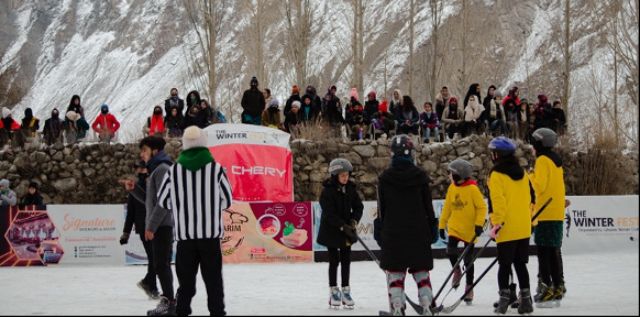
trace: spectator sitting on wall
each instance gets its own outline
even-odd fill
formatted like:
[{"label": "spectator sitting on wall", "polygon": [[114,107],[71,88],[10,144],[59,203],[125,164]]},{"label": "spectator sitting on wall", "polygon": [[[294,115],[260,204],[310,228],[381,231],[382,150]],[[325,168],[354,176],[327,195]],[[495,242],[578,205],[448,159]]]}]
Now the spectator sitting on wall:
[{"label": "spectator sitting on wall", "polygon": [[392,96],[391,102],[390,102],[388,111],[394,116],[394,119],[396,117],[401,108],[402,102],[402,94],[400,90],[399,89],[395,89]]},{"label": "spectator sitting on wall", "polygon": [[367,96],[367,100],[364,107],[365,121],[368,124],[370,124],[374,114],[378,112],[379,104],[379,102],[376,97],[376,92],[372,90],[372,91],[369,92]]},{"label": "spectator sitting on wall", "polygon": [[426,102],[423,106],[424,112],[420,114],[420,125],[424,133],[424,142],[429,144],[431,135],[433,135],[436,137],[436,141],[439,141],[439,133],[440,123],[437,114],[433,109],[433,106],[431,102]]},{"label": "spectator sitting on wall", "polygon": [[2,207],[11,206],[15,206],[17,203],[17,197],[14,191],[10,189],[10,181],[6,179],[2,179],[1,181],[0,179],[0,206]]},{"label": "spectator sitting on wall", "polygon": [[405,95],[403,98],[402,107],[398,112],[396,116],[396,120],[398,124],[397,133],[400,134],[409,134],[418,135],[419,127],[419,114],[410,96]]},{"label": "spectator sitting on wall", "polygon": [[261,124],[261,115],[265,108],[266,103],[263,95],[258,88],[258,80],[254,75],[250,82],[250,89],[246,90],[243,95],[241,102],[241,104],[243,111],[241,115],[242,123],[248,124],[259,125]]},{"label": "spectator sitting on wall", "polygon": [[14,133],[20,129],[20,124],[12,118],[11,111],[7,108],[3,107],[1,111],[2,116],[2,120],[0,120],[0,145],[9,144],[13,137]]},{"label": "spectator sitting on wall", "polygon": [[70,143],[74,143],[78,140],[82,140],[85,136],[90,127],[88,123],[85,118],[84,109],[81,105],[81,101],[79,95],[74,95],[71,100],[66,112],[65,111],[65,116],[70,111],[72,111],[79,115],[79,116],[74,125],[76,130],[73,133],[73,141]]},{"label": "spectator sitting on wall", "polygon": [[489,100],[488,104],[489,108],[489,118],[488,116],[489,128],[495,136],[497,130],[500,135],[507,135],[506,114],[504,108],[502,105],[502,96],[496,93],[495,99]]},{"label": "spectator sitting on wall", "polygon": [[290,97],[287,99],[283,113],[286,119],[287,114],[291,111],[292,104],[294,101],[298,101],[301,103],[302,101],[299,93],[299,89],[298,85],[293,85]]},{"label": "spectator sitting on wall", "polygon": [[166,134],[166,129],[164,121],[163,112],[162,108],[158,104],[154,109],[152,116],[148,117],[146,124],[143,130],[144,135],[147,136],[151,135],[152,136],[158,136],[162,137]]},{"label": "spectator sitting on wall", "polygon": [[436,101],[435,110],[438,115],[438,118],[443,118],[443,114],[446,108],[448,108],[450,101],[452,97],[450,94],[447,86],[443,86],[441,89],[440,93],[436,96]]},{"label": "spectator sitting on wall", "polygon": [[365,135],[365,127],[366,125],[364,115],[364,109],[362,105],[359,101],[358,93],[356,88],[352,88],[350,95],[350,101],[347,105],[347,109],[346,120],[348,124],[351,131],[351,141],[362,140]]},{"label": "spectator sitting on wall", "polygon": [[23,131],[25,137],[36,137],[38,131],[40,126],[39,127],[40,120],[33,115],[33,112],[31,108],[26,108],[24,113],[25,115],[23,119],[22,118],[22,123],[21,127]]},{"label": "spectator sitting on wall", "polygon": [[107,104],[103,104],[101,107],[101,112],[98,116],[94,121],[92,125],[92,129],[98,134],[100,141],[109,143],[114,138],[116,133],[120,126],[120,124],[116,118],[109,112],[109,108]]},{"label": "spectator sitting on wall", "polygon": [[334,85],[329,88],[327,93],[323,99],[322,104],[322,111],[324,120],[329,123],[332,127],[336,127],[339,125],[344,123],[345,121],[342,115],[342,108],[340,99],[336,95],[337,87]]},{"label": "spectator sitting on wall", "polygon": [[171,138],[181,137],[183,129],[183,121],[184,119],[182,115],[179,111],[177,107],[172,106],[169,111],[169,113],[165,119],[165,126],[168,131],[168,136]]},{"label": "spectator sitting on wall", "polygon": [[453,139],[456,133],[461,135],[462,130],[464,115],[464,111],[458,105],[457,99],[455,97],[451,97],[449,101],[449,106],[443,111],[441,122],[443,122],[446,135],[449,139]]},{"label": "spectator sitting on wall", "polygon": [[178,89],[176,88],[172,88],[170,92],[170,96],[169,98],[165,100],[165,115],[168,116],[170,112],[172,107],[173,107],[177,108],[179,113],[182,114],[184,109],[184,100],[180,99],[178,95]]},{"label": "spectator sitting on wall", "polygon": [[272,98],[269,103],[267,109],[263,110],[261,121],[262,119],[262,125],[268,127],[276,129],[282,129],[280,110],[279,108],[280,104],[279,100],[276,98]]},{"label": "spectator sitting on wall", "polygon": [[203,129],[207,126],[210,125],[213,119],[213,110],[209,103],[206,99],[201,99],[199,105],[200,108],[198,113],[201,118],[199,121],[204,122],[204,126],[198,126]]},{"label": "spectator sitting on wall", "polygon": [[285,131],[291,134],[292,138],[298,138],[300,130],[300,126],[302,123],[302,121],[300,112],[301,104],[299,100],[292,101],[291,110],[286,116],[284,124],[285,128]]},{"label": "spectator sitting on wall", "polygon": [[[371,123],[374,126],[375,130],[381,130],[385,134],[389,135],[391,130],[394,129],[395,122],[394,117],[388,110],[388,104],[387,100],[383,98],[383,99],[378,108],[378,112],[374,114]],[[374,137],[378,137],[380,135],[375,135]]]},{"label": "spectator sitting on wall", "polygon": [[464,136],[467,136],[478,131],[481,127],[481,116],[484,110],[483,105],[479,103],[478,97],[475,95],[470,95],[469,97],[467,106],[464,111],[465,113],[464,132]]}]

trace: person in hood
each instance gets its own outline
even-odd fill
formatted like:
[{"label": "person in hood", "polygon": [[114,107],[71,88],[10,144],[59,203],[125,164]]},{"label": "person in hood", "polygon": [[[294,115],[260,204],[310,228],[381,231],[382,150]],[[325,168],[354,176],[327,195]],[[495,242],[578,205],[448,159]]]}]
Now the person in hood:
[{"label": "person in hood", "polygon": [[444,124],[445,133],[449,139],[453,139],[455,134],[461,134],[463,129],[464,121],[464,112],[458,105],[457,99],[453,96],[449,101],[449,106],[445,110],[442,115],[442,119],[441,120]]},{"label": "person in hood", "polygon": [[398,111],[397,109],[396,121],[398,126],[397,131],[398,134],[404,134],[419,135],[419,113],[412,100],[410,97],[405,95],[403,97],[403,101],[402,105]]},{"label": "person in hood", "polygon": [[163,110],[158,104],[154,109],[152,116],[148,117],[146,124],[142,132],[147,136],[151,135],[152,136],[158,136],[162,137],[165,135],[166,131],[165,121],[163,115]]},{"label": "person in hood", "polygon": [[199,121],[200,121],[202,125],[198,127],[202,129],[206,128],[206,127],[212,123],[213,119],[214,112],[213,109],[209,103],[206,99],[201,99],[199,103],[199,110],[198,115],[201,117]]},{"label": "person in hood", "polygon": [[51,113],[51,117],[45,121],[43,132],[44,140],[47,145],[51,145],[62,141],[63,121],[59,117],[59,112],[57,108],[54,108]]},{"label": "person in hood", "polygon": [[286,114],[284,123],[285,131],[291,135],[295,139],[299,135],[300,131],[300,126],[302,123],[302,119],[300,111],[301,105],[300,101],[295,100],[292,104],[290,112]]},{"label": "person in hood", "polygon": [[204,116],[200,115],[201,109],[199,106],[195,106],[190,108],[188,113],[184,119],[183,122],[183,127],[182,125],[183,130],[191,126],[205,127],[206,125],[206,119]]},{"label": "person in hood", "polygon": [[187,105],[186,109],[185,116],[187,116],[193,106],[199,106],[200,104],[201,98],[199,93],[197,90],[193,90],[188,93],[188,94],[186,98]]},{"label": "person in hood", "polygon": [[389,104],[389,112],[395,117],[396,117],[401,109],[402,103],[402,94],[400,90],[399,89],[395,89],[393,93],[392,98]]},{"label": "person in hood", "polygon": [[71,99],[68,107],[66,112],[73,111],[79,114],[83,117],[84,117],[84,109],[81,104],[81,100],[79,96],[77,95],[73,95]]},{"label": "person in hood", "polygon": [[494,164],[490,172],[487,180],[489,192],[489,204],[491,229],[490,237],[495,240],[497,245],[499,300],[494,312],[500,314],[505,314],[511,302],[512,291],[509,287],[509,279],[512,265],[514,267],[520,286],[518,313],[523,314],[533,312],[529,275],[527,267],[528,259],[529,242],[531,234],[532,220],[531,205],[535,203],[535,198],[527,173],[520,165],[515,155],[516,145],[513,140],[503,137],[498,137],[491,140],[488,147]]},{"label": "person in hood", "polygon": [[388,110],[388,104],[387,100],[383,98],[383,99],[378,108],[378,112],[374,114],[371,121],[374,128],[374,137],[378,138],[380,134],[375,131],[381,131],[387,135],[389,135],[391,131],[395,129],[395,121],[394,117]]},{"label": "person in hood", "polygon": [[[343,304],[347,307],[353,307],[355,303],[352,297],[349,280],[350,276],[351,246],[358,241],[357,236],[357,226],[362,216],[364,207],[355,184],[350,179],[353,168],[351,163],[342,157],[330,161],[329,168],[330,178],[323,182],[324,187],[320,197],[320,203],[322,210],[322,215],[317,240],[318,244],[328,247],[329,256],[329,285],[330,295],[329,302],[331,307],[339,307]],[[337,285],[337,271],[339,264],[341,268],[341,290]]]},{"label": "person in hood", "polygon": [[[148,173],[145,161],[139,161],[134,164],[137,180],[126,180],[124,184],[125,189],[128,193],[126,208],[126,216],[122,234],[119,241],[121,245],[128,244],[131,232],[135,224],[135,234],[139,235],[148,260],[147,267],[147,272],[144,278],[137,283],[137,286],[144,291],[147,296],[151,299],[157,300],[160,296],[157,285],[153,252],[152,242],[145,239],[145,229],[146,209],[145,202],[146,182],[148,177]],[[134,190],[137,194],[134,195]],[[136,199],[137,196],[140,200]]]},{"label": "person in hood", "polygon": [[34,182],[30,182],[27,190],[27,194],[23,197],[20,203],[21,206],[35,206],[40,209],[44,206],[44,200],[42,196],[39,191],[39,187],[38,183]]},{"label": "person in hood", "polygon": [[322,111],[324,120],[329,123],[331,127],[337,127],[345,122],[345,121],[342,115],[342,107],[340,99],[336,95],[337,89],[335,85],[329,88],[326,94],[322,100]]},{"label": "person in hood", "polygon": [[392,155],[391,166],[382,173],[378,180],[378,214],[374,222],[374,237],[381,249],[380,266],[386,272],[388,289],[390,311],[394,315],[404,315],[405,306],[404,283],[407,272],[412,275],[418,287],[419,302],[425,312],[429,311],[433,297],[429,273],[433,268],[433,258],[431,250],[431,244],[437,241],[437,222],[433,209],[429,177],[424,169],[415,165],[414,156],[414,146],[409,135],[397,135],[391,139],[391,149]]},{"label": "person in hood", "polygon": [[484,111],[481,117],[483,126],[485,128],[484,131],[490,130],[491,125],[492,121],[490,109],[493,104],[495,104],[495,100],[497,92],[496,90],[496,86],[490,85],[487,91],[486,95],[482,101],[482,104],[484,108]]},{"label": "person in hood", "polygon": [[0,145],[8,144],[13,138],[15,132],[20,130],[21,127],[19,123],[15,121],[12,117],[11,112],[8,108],[2,107],[1,111],[2,118],[0,121]]},{"label": "person in hood", "polygon": [[530,134],[534,131],[529,129],[530,109],[530,104],[526,98],[522,98],[521,103],[517,110],[518,127],[519,129],[518,134],[518,138],[524,140],[528,140]]},{"label": "person in hood", "polygon": [[24,114],[24,118],[22,119],[22,123],[21,127],[23,131],[25,137],[31,138],[36,137],[38,131],[40,127],[40,120],[34,116],[31,108],[26,108]]},{"label": "person in hood", "polygon": [[268,127],[276,129],[282,129],[280,110],[279,108],[280,104],[279,100],[276,98],[272,98],[269,104],[267,109],[264,110],[262,116],[261,121],[262,119],[262,125]]},{"label": "person in hood", "polygon": [[165,108],[165,115],[168,117],[173,107],[177,108],[179,113],[182,115],[184,111],[184,100],[178,97],[178,89],[176,88],[171,88],[170,92],[170,96],[165,101],[164,110]]},{"label": "person in hood", "polygon": [[168,136],[171,138],[177,138],[182,136],[183,126],[183,122],[184,118],[183,118],[181,113],[177,107],[172,106],[169,110],[169,114],[165,118],[165,127],[168,131]]},{"label": "person in hood", "polygon": [[10,181],[6,179],[1,179],[0,182],[0,207],[16,206],[17,202],[17,198],[16,194],[10,187]]},{"label": "person in hood", "polygon": [[531,176],[531,180],[536,196],[534,210],[540,210],[543,204],[550,199],[553,200],[538,217],[534,238],[537,248],[539,270],[538,293],[534,298],[538,305],[545,306],[557,303],[563,298],[565,288],[561,273],[562,269],[562,263],[559,257],[563,234],[563,227],[565,215],[565,189],[563,165],[562,159],[553,149],[557,143],[557,134],[549,128],[539,128],[532,133],[534,153],[536,157],[535,166]]},{"label": "person in hood", "polygon": [[[223,226],[223,213],[232,203],[232,189],[224,168],[214,160],[208,148],[207,132],[195,126],[186,129],[183,136],[183,149],[176,162],[169,170],[164,177],[157,196],[161,208],[172,210],[175,221],[175,236],[177,240],[177,248],[175,264],[176,272],[179,283],[177,303],[175,314],[179,316],[188,316],[192,314],[191,301],[196,292],[196,278],[199,269],[206,288],[208,309],[211,316],[225,316],[225,311],[222,269],[223,265],[221,246],[221,239],[224,233]],[[199,179],[193,182],[183,182],[184,179]]]},{"label": "person in hood", "polygon": [[347,124],[348,124],[351,131],[351,139],[352,141],[364,139],[366,131],[365,130],[366,127],[364,113],[364,109],[362,105],[359,101],[357,90],[353,87],[351,91],[350,101],[347,105],[346,110],[347,110],[346,117]]},{"label": "person in hood", "polygon": [[541,94],[537,97],[538,101],[535,107],[535,129],[544,128],[552,128],[554,122],[552,106],[548,101],[548,96]]},{"label": "person in hood", "polygon": [[257,77],[253,76],[250,82],[250,89],[246,90],[243,95],[241,102],[241,105],[243,109],[242,115],[242,123],[249,124],[257,125],[261,125],[261,115],[265,108],[266,102],[263,94],[258,88],[258,82]]},{"label": "person in hood", "polygon": [[[308,85],[305,91],[305,96],[307,96],[311,98],[312,110],[313,108],[314,113],[316,113],[318,118],[323,115],[322,110],[322,101],[320,97],[318,96],[316,88],[314,86]],[[302,99],[304,103],[304,95]]]},{"label": "person in hood", "polygon": [[424,134],[424,142],[429,144],[431,135],[434,135],[436,138],[436,140],[439,140],[439,133],[440,123],[436,112],[433,111],[433,106],[431,102],[426,102],[423,106],[424,112],[420,114],[420,125]]},{"label": "person in hood", "polygon": [[[151,241],[153,254],[154,268],[160,282],[162,293],[160,301],[155,309],[147,311],[147,316],[160,316],[175,315],[176,303],[173,286],[173,274],[171,268],[171,256],[174,237],[173,233],[174,219],[172,212],[168,208],[161,205],[158,197],[166,175],[173,165],[173,161],[164,151],[165,142],[163,138],[153,136],[149,136],[142,139],[140,143],[140,157],[146,164],[146,168],[149,174],[146,184],[144,196],[146,211],[144,236],[146,241]],[[136,199],[142,200],[142,196]]]},{"label": "person in hood", "polygon": [[109,112],[109,108],[107,104],[103,104],[101,107],[101,111],[94,121],[92,125],[92,129],[98,134],[100,141],[109,143],[114,138],[116,133],[120,126],[120,124],[116,118]]},{"label": "person in hood", "polygon": [[481,116],[484,111],[483,105],[479,103],[478,97],[475,95],[471,95],[468,100],[468,104],[464,110],[464,131],[463,135],[466,136],[478,132],[481,128],[482,120]]},{"label": "person in hood", "polygon": [[440,91],[440,92],[436,97],[436,99],[435,110],[438,115],[438,118],[442,119],[446,108],[448,108],[450,101],[452,97],[447,86],[443,86]]},{"label": "person in hood", "polygon": [[[465,292],[468,292],[463,301],[470,304],[474,297],[472,286],[474,282],[473,251],[478,238],[483,232],[483,227],[487,213],[487,206],[476,181],[472,179],[473,167],[467,160],[457,159],[448,164],[449,176],[451,183],[447,191],[439,223],[439,236],[444,242],[445,238],[445,228],[448,235],[448,240],[446,253],[452,265],[456,264],[458,258],[462,252],[458,248],[458,244],[462,242],[465,248],[469,247],[464,259],[466,274],[466,281]],[[459,265],[453,268],[452,288],[457,288],[461,282],[462,271]]]},{"label": "person in hood", "polygon": [[474,83],[472,84],[471,84],[465,96],[464,101],[464,107],[466,111],[466,109],[468,105],[469,99],[472,96],[476,96],[477,103],[482,101],[481,94],[481,88],[479,83]]},{"label": "person in hood", "polygon": [[291,110],[293,102],[296,101],[302,102],[300,95],[300,89],[298,85],[293,85],[292,88],[290,97],[287,99],[283,113],[285,117],[288,115]]},{"label": "person in hood", "polygon": [[370,91],[367,95],[367,100],[364,107],[365,121],[366,124],[371,124],[371,120],[376,112],[378,112],[379,105],[379,101],[377,100],[376,93],[375,91]]},{"label": "person in hood", "polygon": [[263,92],[264,100],[265,98],[265,104],[267,108],[273,98],[272,96],[271,91],[269,88],[265,88]]}]

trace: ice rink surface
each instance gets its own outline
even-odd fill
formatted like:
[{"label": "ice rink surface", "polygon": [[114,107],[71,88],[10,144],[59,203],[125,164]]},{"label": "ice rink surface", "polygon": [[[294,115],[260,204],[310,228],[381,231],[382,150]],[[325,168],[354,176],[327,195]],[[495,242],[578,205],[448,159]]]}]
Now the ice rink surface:
[{"label": "ice rink surface", "polygon": [[[298,264],[248,264],[224,266],[225,298],[228,315],[377,315],[379,310],[388,309],[385,276],[373,262],[353,262],[351,269],[351,288],[357,307],[353,310],[332,310],[328,308],[328,263]],[[0,315],[144,315],[148,309],[155,307],[156,302],[148,299],[135,285],[145,274],[145,266],[106,267],[102,266],[52,266],[47,267],[27,268],[0,268]],[[565,276],[568,292],[560,308],[546,309],[535,309],[534,315],[639,315],[639,256],[636,252],[618,252],[576,255],[564,255]],[[460,305],[452,315],[493,315],[492,304],[497,298],[497,264],[479,284],[475,291],[475,299],[472,306]],[[437,258],[431,277],[434,291],[439,288],[450,269],[449,261]],[[205,285],[198,279],[198,293],[193,301],[193,310],[195,315],[207,315]],[[537,258],[532,256],[528,265],[532,285],[535,289],[537,269]],[[408,276],[406,286],[407,294],[417,301],[417,292],[414,281]],[[476,267],[476,278],[488,266],[492,259],[480,258]],[[462,293],[463,286],[446,299],[445,306],[453,303]],[[407,315],[416,315],[409,307]],[[508,315],[517,315],[516,311],[510,310]],[[173,286],[177,288],[177,279]]]}]

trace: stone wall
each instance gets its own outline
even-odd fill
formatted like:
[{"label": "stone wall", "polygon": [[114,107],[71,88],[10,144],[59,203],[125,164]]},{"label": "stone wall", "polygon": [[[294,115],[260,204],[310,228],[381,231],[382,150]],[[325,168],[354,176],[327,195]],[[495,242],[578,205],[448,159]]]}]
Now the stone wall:
[{"label": "stone wall", "polygon": [[[136,144],[77,144],[69,147],[56,146],[47,148],[28,147],[0,152],[0,178],[8,178],[19,197],[25,194],[29,181],[34,180],[42,184],[41,189],[47,203],[83,204],[96,203],[123,203],[126,199],[126,194],[117,180],[133,175],[132,165],[138,158],[138,148]],[[362,197],[367,200],[376,200],[377,177],[390,163],[388,140],[380,140],[369,143],[361,142],[344,143],[331,141],[320,142],[296,140],[291,143],[294,160],[295,200],[317,200],[322,189],[322,183],[328,176],[327,169],[329,161],[339,156],[349,159],[354,165],[354,177],[359,185]],[[449,184],[446,167],[451,160],[460,157],[468,160],[474,165],[474,176],[479,182],[483,191],[488,172],[492,165],[487,149],[489,138],[475,135],[452,142],[417,145],[416,160],[429,174],[432,180],[432,198],[443,198]],[[637,153],[624,155],[615,158],[616,170],[623,171],[618,192],[609,194],[638,194],[638,157]],[[560,153],[565,163],[567,194],[584,194],[574,192],[578,185],[590,172],[581,167],[581,159],[586,153],[575,153],[563,148]],[[530,167],[534,159],[529,145],[520,144],[516,154],[522,166]],[[166,147],[166,152],[175,159],[182,145],[177,141],[170,141]]]}]

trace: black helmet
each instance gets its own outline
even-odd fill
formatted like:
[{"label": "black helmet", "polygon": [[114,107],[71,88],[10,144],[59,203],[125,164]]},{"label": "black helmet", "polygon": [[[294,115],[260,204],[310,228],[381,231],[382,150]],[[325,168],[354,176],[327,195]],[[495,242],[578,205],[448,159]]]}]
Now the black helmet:
[{"label": "black helmet", "polygon": [[412,140],[409,136],[405,134],[400,134],[402,135],[397,135],[392,138],[391,143],[391,150],[394,156],[398,155],[399,156],[410,156],[414,149],[414,145]]}]

